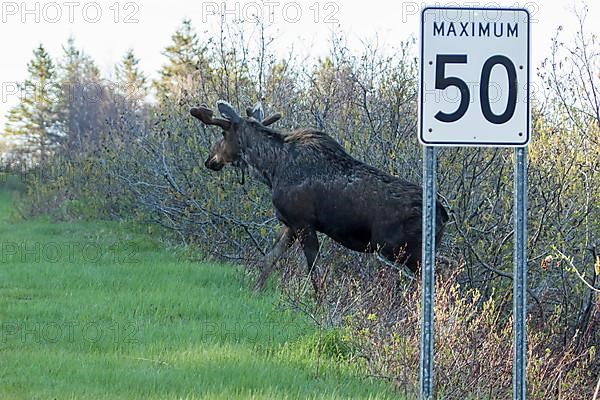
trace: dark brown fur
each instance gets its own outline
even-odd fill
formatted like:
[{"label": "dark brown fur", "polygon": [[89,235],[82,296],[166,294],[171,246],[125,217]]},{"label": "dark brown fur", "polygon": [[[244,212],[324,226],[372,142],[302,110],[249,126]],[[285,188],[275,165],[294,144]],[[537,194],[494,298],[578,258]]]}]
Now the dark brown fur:
[{"label": "dark brown fur", "polygon": [[[277,217],[284,226],[272,251],[267,256],[266,263],[258,285],[263,285],[277,260],[296,239],[300,241],[311,272],[320,246],[316,232],[322,232],[349,249],[362,252],[378,252],[391,261],[404,264],[413,271],[417,270],[421,256],[422,191],[420,186],[390,175],[353,158],[330,136],[317,130],[303,129],[284,135],[257,122],[263,118],[240,118],[228,103],[219,102],[218,105],[228,124],[219,119],[213,119],[210,111],[193,109],[192,113],[206,123],[221,126],[224,130],[224,139],[215,145],[206,163],[207,167],[218,170],[227,164],[236,163],[249,167],[255,176],[269,187]],[[436,220],[436,236],[438,243],[449,215],[438,201]],[[312,272],[311,277],[317,293],[320,289],[318,276]]]}]

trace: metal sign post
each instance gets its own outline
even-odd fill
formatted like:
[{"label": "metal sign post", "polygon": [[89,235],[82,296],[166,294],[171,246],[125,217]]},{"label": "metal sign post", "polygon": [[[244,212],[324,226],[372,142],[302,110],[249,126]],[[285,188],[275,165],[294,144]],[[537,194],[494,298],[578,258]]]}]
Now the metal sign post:
[{"label": "metal sign post", "polygon": [[421,14],[421,39],[419,113],[419,140],[424,146],[423,169],[423,193],[422,302],[420,358],[420,399],[433,399],[434,286],[436,190],[435,177],[436,159],[435,146],[494,146],[515,147],[514,200],[515,237],[514,248],[514,332],[513,399],[524,400],[526,395],[526,335],[525,328],[526,306],[526,191],[527,147],[530,137],[529,75],[530,43],[530,16],[527,10],[510,8],[443,7],[425,7]]},{"label": "metal sign post", "polygon": [[527,148],[516,148],[514,152],[515,156],[514,179],[514,222],[515,226],[514,247],[514,268],[513,291],[513,336],[514,340],[513,363],[513,400],[525,399],[526,393],[526,279],[526,249],[527,217],[526,213],[527,207]]},{"label": "metal sign post", "polygon": [[434,298],[435,236],[436,194],[436,148],[431,146],[424,146],[423,163],[423,221],[422,230],[423,234],[422,247],[423,254],[422,261],[422,304],[420,356],[420,399],[431,399],[433,395],[433,344]]}]

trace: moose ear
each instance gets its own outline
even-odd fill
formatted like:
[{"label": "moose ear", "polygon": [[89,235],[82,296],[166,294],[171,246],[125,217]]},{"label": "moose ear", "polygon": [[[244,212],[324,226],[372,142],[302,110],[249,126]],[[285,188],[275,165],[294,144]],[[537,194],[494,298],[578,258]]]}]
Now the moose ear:
[{"label": "moose ear", "polygon": [[227,102],[223,100],[219,100],[218,102],[217,100],[217,107],[222,116],[226,118],[233,123],[239,123],[241,119],[240,115],[236,112],[232,105]]},{"label": "moose ear", "polygon": [[264,118],[264,111],[261,103],[257,102],[252,110],[250,115],[248,116],[252,117],[258,121],[262,121]]}]

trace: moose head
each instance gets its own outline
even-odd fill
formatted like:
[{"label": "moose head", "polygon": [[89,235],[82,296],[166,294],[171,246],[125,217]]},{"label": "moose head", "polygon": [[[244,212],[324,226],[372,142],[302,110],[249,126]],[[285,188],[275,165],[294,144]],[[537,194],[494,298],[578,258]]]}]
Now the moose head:
[{"label": "moose head", "polygon": [[241,117],[230,104],[220,99],[217,103],[217,107],[223,118],[217,117],[213,117],[213,111],[205,105],[198,107],[191,108],[190,113],[205,124],[217,126],[221,128],[223,137],[213,145],[205,162],[205,166],[209,169],[216,171],[221,170],[225,165],[242,166],[243,161],[242,156],[242,146],[239,132],[248,124],[257,122],[265,126],[271,125],[281,118],[281,114],[276,113],[265,119],[262,106],[259,102],[253,107],[246,108],[247,118]]}]

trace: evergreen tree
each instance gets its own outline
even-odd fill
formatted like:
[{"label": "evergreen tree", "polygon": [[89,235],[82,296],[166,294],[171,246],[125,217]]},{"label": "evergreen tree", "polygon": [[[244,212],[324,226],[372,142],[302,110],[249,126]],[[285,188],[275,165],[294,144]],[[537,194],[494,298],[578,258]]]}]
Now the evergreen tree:
[{"label": "evergreen tree", "polygon": [[128,104],[135,109],[139,108],[145,99],[148,93],[147,80],[145,76],[139,67],[139,59],[135,57],[133,50],[129,49],[119,64],[115,68],[115,75],[118,93],[125,98]]},{"label": "evergreen tree", "polygon": [[55,105],[57,96],[56,75],[54,63],[41,43],[34,51],[33,59],[27,64],[28,78],[20,85],[21,95],[20,102],[9,111],[5,132],[10,135],[22,135],[26,137],[31,147],[38,147],[44,154],[46,147],[57,142],[60,136],[55,129],[57,118]]},{"label": "evergreen tree", "polygon": [[102,122],[102,108],[106,99],[105,89],[102,84],[99,70],[91,58],[76,47],[74,39],[70,37],[63,49],[63,56],[59,64],[58,85],[59,90],[57,104],[59,111],[59,125],[62,132],[73,139],[79,138],[84,135],[94,131]]},{"label": "evergreen tree", "polygon": [[185,19],[180,27],[171,37],[172,43],[166,47],[162,54],[167,57],[167,63],[159,70],[160,78],[153,83],[159,100],[163,99],[173,94],[180,94],[184,91],[192,88],[193,80],[197,79],[197,75],[207,64],[206,60],[203,58],[203,54],[206,49],[200,46],[198,37],[192,25],[190,19]]}]

